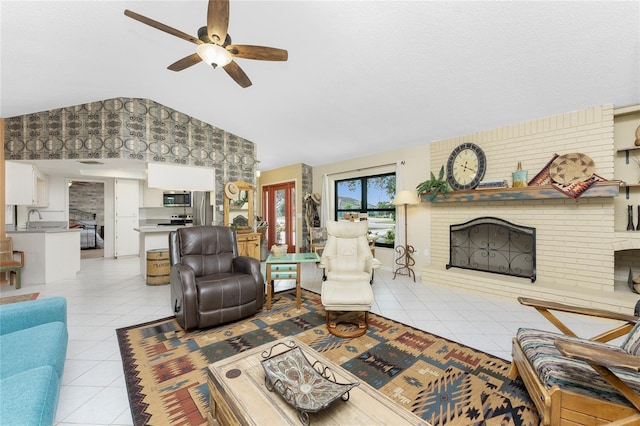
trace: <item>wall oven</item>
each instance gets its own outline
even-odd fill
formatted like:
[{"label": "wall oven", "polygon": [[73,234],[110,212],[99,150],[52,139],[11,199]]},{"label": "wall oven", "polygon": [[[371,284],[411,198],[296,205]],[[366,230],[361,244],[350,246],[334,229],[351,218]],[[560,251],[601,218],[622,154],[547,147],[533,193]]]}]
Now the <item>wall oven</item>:
[{"label": "wall oven", "polygon": [[183,191],[165,191],[163,194],[163,205],[166,207],[192,207],[191,196],[191,192]]}]

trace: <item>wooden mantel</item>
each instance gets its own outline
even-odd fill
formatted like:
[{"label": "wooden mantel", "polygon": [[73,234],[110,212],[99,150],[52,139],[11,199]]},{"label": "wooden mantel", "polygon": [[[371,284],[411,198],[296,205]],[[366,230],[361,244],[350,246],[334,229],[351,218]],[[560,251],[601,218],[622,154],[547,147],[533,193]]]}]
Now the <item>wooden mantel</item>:
[{"label": "wooden mantel", "polygon": [[[429,193],[420,194],[421,200],[429,202],[460,202],[483,201],[527,200],[548,199],[572,199],[550,185],[539,186],[506,188],[497,188],[477,190],[454,191],[446,194],[446,198],[440,194],[433,200],[429,200]],[[618,195],[622,181],[605,181],[599,182],[585,192],[580,198],[607,197],[614,197]]]}]

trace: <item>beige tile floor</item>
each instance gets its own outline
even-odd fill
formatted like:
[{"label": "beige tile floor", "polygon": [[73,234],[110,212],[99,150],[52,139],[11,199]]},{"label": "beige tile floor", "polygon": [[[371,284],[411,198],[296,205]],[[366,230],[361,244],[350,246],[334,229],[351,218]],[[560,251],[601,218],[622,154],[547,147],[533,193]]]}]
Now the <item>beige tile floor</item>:
[{"label": "beige tile floor", "polygon": [[[115,329],[170,316],[169,286],[148,286],[140,275],[138,258],[121,259],[83,259],[78,276],[43,285],[25,284],[22,289],[16,290],[5,285],[0,288],[0,297],[40,291],[40,297],[65,296],[68,302],[69,345],[56,421],[57,425],[131,425],[132,423]],[[509,360],[511,339],[518,327],[527,326],[554,330],[534,309],[523,307],[513,300],[502,300],[489,296],[452,290],[444,287],[413,282],[405,276],[399,276],[394,280],[391,271],[378,270],[373,285],[375,301],[372,311],[407,324]],[[611,323],[603,320],[576,319],[569,322],[579,334],[591,336]],[[318,292],[321,285],[321,272],[313,265],[303,265],[302,279],[304,288]],[[275,290],[287,289],[291,281],[281,281]]]}]

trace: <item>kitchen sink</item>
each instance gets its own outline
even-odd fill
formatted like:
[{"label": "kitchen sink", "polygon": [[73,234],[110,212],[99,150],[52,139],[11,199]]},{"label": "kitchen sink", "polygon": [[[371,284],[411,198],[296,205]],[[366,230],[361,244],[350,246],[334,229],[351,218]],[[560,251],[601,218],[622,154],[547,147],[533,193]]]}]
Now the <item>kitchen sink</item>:
[{"label": "kitchen sink", "polygon": [[25,230],[37,230],[58,229],[64,229],[68,228],[68,222],[64,221],[34,221],[27,224],[26,228],[22,228]]}]

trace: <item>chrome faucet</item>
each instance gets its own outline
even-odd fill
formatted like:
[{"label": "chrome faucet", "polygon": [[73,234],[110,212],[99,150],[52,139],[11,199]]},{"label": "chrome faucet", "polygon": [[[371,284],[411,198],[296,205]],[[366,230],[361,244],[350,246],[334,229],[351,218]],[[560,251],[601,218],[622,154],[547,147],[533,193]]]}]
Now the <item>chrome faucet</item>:
[{"label": "chrome faucet", "polygon": [[37,209],[30,209],[28,212],[27,219],[26,228],[30,228],[31,225],[30,220],[31,214],[35,212],[36,213],[37,213],[40,220],[42,220],[42,216],[39,210]]}]

